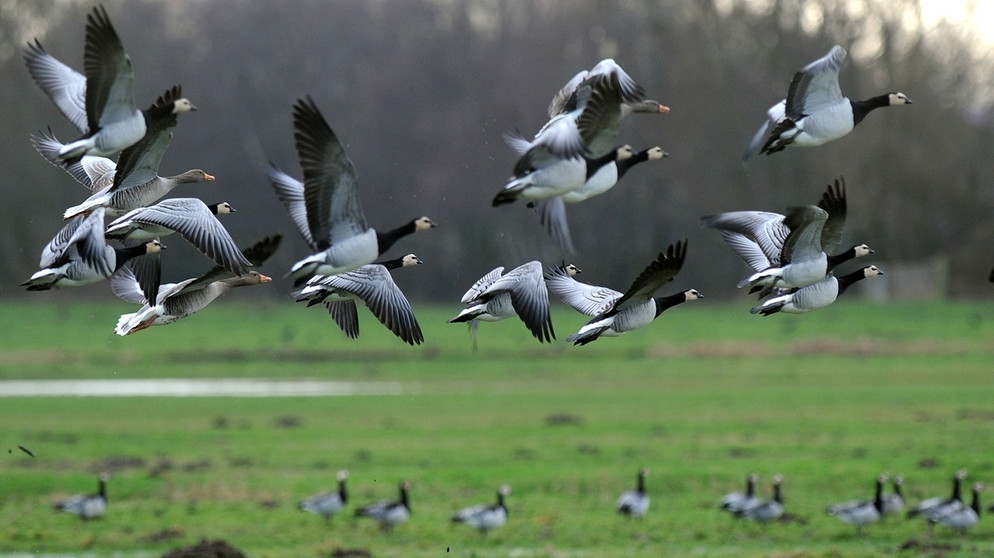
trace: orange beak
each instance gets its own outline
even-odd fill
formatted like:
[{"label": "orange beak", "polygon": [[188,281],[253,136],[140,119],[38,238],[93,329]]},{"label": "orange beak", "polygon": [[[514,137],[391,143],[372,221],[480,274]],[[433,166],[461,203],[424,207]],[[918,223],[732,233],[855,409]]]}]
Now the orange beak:
[{"label": "orange beak", "polygon": [[263,283],[270,282],[272,281],[271,277],[263,275],[261,275],[260,280]]},{"label": "orange beak", "polygon": [[669,107],[664,105],[660,105],[659,108],[659,112],[662,113],[666,113],[670,112],[670,108]]},{"label": "orange beak", "polygon": [[215,180],[215,177],[212,175],[205,173],[205,180],[207,181],[211,181]]}]

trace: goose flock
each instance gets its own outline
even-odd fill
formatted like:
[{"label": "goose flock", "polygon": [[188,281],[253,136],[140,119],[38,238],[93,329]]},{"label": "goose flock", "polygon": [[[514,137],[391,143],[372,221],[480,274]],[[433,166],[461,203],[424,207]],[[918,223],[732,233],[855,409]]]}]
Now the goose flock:
[{"label": "goose flock", "polygon": [[[948,497],[935,497],[924,499],[904,514],[910,519],[923,518],[930,528],[937,525],[963,534],[979,522],[982,512],[980,496],[985,484],[973,483],[969,503],[962,499],[962,484],[968,473],[960,469],[953,477],[952,494]],[[857,536],[862,536],[864,526],[876,523],[888,516],[900,517],[905,508],[904,477],[899,475],[892,479],[893,493],[884,494],[889,475],[882,473],[876,478],[873,498],[852,500],[827,506],[825,513],[855,527]],[[765,524],[796,519],[786,515],[783,492],[784,476],[776,473],[771,480],[771,497],[765,500],[755,493],[760,476],[752,471],[746,478],[746,491],[729,493],[719,500],[719,508],[733,517]],[[450,518],[451,523],[465,525],[484,534],[505,526],[510,515],[505,501],[512,489],[506,484],[496,489],[496,502],[475,504],[458,510]],[[411,481],[405,480],[399,484],[397,500],[383,499],[353,509],[353,517],[371,519],[386,533],[411,519]],[[299,502],[297,509],[322,517],[327,525],[331,525],[334,516],[344,512],[349,504],[348,471],[340,470],[336,476],[338,489],[317,494]],[[73,496],[55,503],[54,510],[75,515],[85,521],[103,516],[107,509],[107,473],[98,478],[98,493]],[[646,483],[648,469],[638,470],[635,489],[621,492],[614,506],[618,513],[629,518],[643,519],[650,510],[650,497]],[[994,511],[994,504],[987,510]]]},{"label": "goose flock", "polygon": [[[183,114],[197,109],[174,84],[144,110],[138,110],[132,91],[134,74],[129,57],[103,6],[96,6],[86,19],[83,74],[58,60],[36,38],[23,52],[29,74],[82,136],[65,144],[49,129],[30,138],[38,153],[89,189],[91,195],[64,211],[65,225],[42,251],[38,271],[21,284],[29,290],[75,287],[109,279],[113,293],[143,308],[121,316],[114,332],[126,335],[191,316],[229,289],[272,281],[257,270],[279,246],[280,232],[241,248],[221,223],[236,211],[229,201],[207,203],[195,197],[165,197],[177,187],[215,180],[198,167],[173,177],[160,177],[158,167]],[[292,103],[293,140],[302,177],[296,179],[271,160],[264,174],[309,249],[288,271],[295,285],[288,298],[311,306],[322,303],[347,338],[359,338],[358,300],[402,342],[415,346],[425,342],[425,335],[407,298],[393,279],[392,271],[424,262],[416,254],[389,259],[385,254],[406,236],[437,227],[430,217],[420,216],[389,230],[371,227],[360,200],[358,172],[316,101],[308,95]],[[494,207],[526,202],[566,259],[579,253],[570,233],[565,207],[608,193],[634,166],[669,156],[659,145],[637,150],[621,140],[620,120],[630,115],[666,115],[671,109],[653,98],[615,59],[608,58],[578,73],[554,94],[547,110],[549,120],[529,139],[509,132],[504,139],[518,157],[510,177],[491,200]],[[761,296],[753,314],[803,313],[829,306],[856,281],[884,274],[875,264],[837,275],[836,266],[875,253],[866,243],[840,250],[848,208],[845,181],[840,177],[830,184],[818,204],[791,207],[783,214],[765,210],[738,210],[704,216],[701,225],[715,230],[753,271],[738,284]],[[647,326],[672,306],[704,298],[701,292],[687,285],[659,296],[687,262],[688,240],[683,238],[661,248],[624,292],[577,281],[578,267],[570,262],[551,266],[534,259],[505,272],[501,265],[481,277],[461,298],[465,308],[448,322],[469,324],[475,350],[478,323],[517,316],[537,341],[545,344],[556,339],[550,311],[549,293],[590,320],[565,340],[578,346]],[[827,55],[796,72],[784,99],[770,109],[767,120],[753,138],[746,155],[776,153],[790,146],[815,147],[847,135],[873,109],[912,103],[904,93],[894,92],[857,102],[842,95],[837,77],[847,51],[835,45]],[[170,268],[162,239],[174,232],[214,263],[202,276],[163,285],[162,274]]]}]

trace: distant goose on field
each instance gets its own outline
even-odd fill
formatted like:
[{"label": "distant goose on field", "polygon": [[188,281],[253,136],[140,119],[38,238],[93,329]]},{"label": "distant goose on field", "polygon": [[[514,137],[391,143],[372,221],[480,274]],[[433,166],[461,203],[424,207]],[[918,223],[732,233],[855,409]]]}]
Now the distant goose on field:
[{"label": "distant goose on field", "polygon": [[86,494],[76,495],[55,504],[54,509],[61,512],[68,513],[79,516],[82,520],[88,520],[105,515],[107,504],[107,499],[106,484],[110,477],[106,474],[101,474],[98,480],[98,491],[94,494]]},{"label": "distant goose on field", "polygon": [[[118,335],[128,335],[152,326],[167,325],[187,317],[201,310],[232,288],[257,285],[270,282],[271,278],[254,270],[237,277],[218,265],[205,274],[176,283],[160,285],[151,296],[145,294],[140,284],[159,284],[158,267],[152,271],[153,277],[139,277],[127,266],[110,279],[112,292],[121,299],[142,306],[137,312],[124,314],[119,318],[115,331]],[[242,255],[255,266],[262,265],[277,249],[282,239],[281,233],[263,239],[242,251]]]},{"label": "distant goose on field", "polygon": [[927,518],[934,514],[940,514],[950,509],[953,509],[962,505],[961,489],[962,481],[967,478],[967,471],[963,469],[956,471],[952,480],[952,492],[949,498],[938,496],[929,498],[921,501],[907,512],[907,517],[923,516]]},{"label": "distant goose on field", "polygon": [[[158,173],[162,157],[171,140],[178,121],[175,113],[149,121],[146,132],[140,140],[122,152],[117,162],[107,158],[87,155],[76,162],[65,166],[65,170],[79,182],[93,192],[86,200],[65,210],[64,215],[65,219],[91,211],[97,207],[105,207],[107,216],[117,217],[131,210],[152,204],[180,185],[213,181],[215,177],[199,169],[192,169],[175,176],[161,177]],[[32,136],[31,141],[40,154],[53,164],[61,166],[57,155],[64,146],[50,131],[39,136]],[[155,101],[153,108],[180,102],[181,90],[179,86],[174,86]]]},{"label": "distant goose on field", "polygon": [[393,280],[390,270],[423,264],[422,260],[412,253],[400,258],[363,266],[353,271],[331,276],[315,275],[308,280],[304,287],[293,292],[290,297],[297,302],[307,301],[309,306],[323,302],[332,318],[349,338],[356,339],[359,335],[359,325],[356,300],[361,300],[380,322],[408,344],[415,345],[424,342],[422,330],[406,297]]},{"label": "distant goose on field", "polygon": [[516,316],[525,324],[536,339],[541,342],[550,342],[555,338],[549,306],[548,291],[543,276],[542,264],[537,261],[530,261],[505,273],[503,266],[497,267],[475,282],[463,296],[461,302],[468,306],[456,316],[448,320],[448,323],[469,323],[475,348],[476,329],[478,321],[493,322]]},{"label": "distant goose on field", "polygon": [[301,501],[298,506],[300,510],[316,514],[324,518],[326,523],[329,523],[332,517],[339,512],[343,510],[348,501],[348,493],[346,485],[348,473],[345,469],[337,473],[338,491],[323,493]]},{"label": "distant goose on field", "polygon": [[385,232],[377,231],[368,225],[358,196],[358,176],[355,168],[337,137],[311,98],[298,99],[293,108],[294,134],[296,148],[304,179],[303,183],[291,177],[270,163],[268,176],[273,187],[313,253],[293,265],[289,274],[298,286],[314,275],[333,275],[350,271],[371,263],[388,249],[401,237],[434,227],[434,223],[426,217],[416,219],[406,225]]},{"label": "distant goose on field", "polygon": [[244,257],[232,238],[216,216],[236,212],[227,201],[208,206],[198,198],[169,198],[152,205],[132,210],[109,224],[105,232],[107,238],[122,240],[149,240],[177,233],[218,265],[237,275],[245,274],[252,263]]},{"label": "distant goose on field", "polygon": [[769,155],[793,145],[807,147],[821,145],[847,135],[871,110],[887,106],[913,104],[904,93],[893,92],[871,98],[864,101],[854,101],[842,95],[838,79],[839,70],[847,55],[846,50],[836,44],[826,56],[807,65],[795,74],[789,86],[786,98],[769,109],[767,119],[754,136],[743,160],[747,160],[758,151]]},{"label": "distant goose on field", "polygon": [[[669,108],[654,100],[646,99],[644,91],[613,58],[602,59],[593,69],[580,71],[557,92],[550,103],[547,112],[550,119],[539,131],[532,140],[527,140],[516,134],[505,134],[505,141],[518,153],[523,155],[532,148],[541,145],[557,157],[568,158],[581,154],[597,157],[613,149],[616,143],[621,119],[631,113],[660,114],[669,112]],[[600,106],[590,111],[586,110],[595,92],[601,97],[610,97],[613,103]]]},{"label": "distant goose on field", "polygon": [[750,313],[767,316],[780,312],[796,314],[804,313],[822,308],[832,304],[853,284],[865,278],[880,276],[884,274],[877,266],[870,265],[838,277],[830,275],[815,283],[798,289],[791,289],[785,294],[775,296],[750,309]]},{"label": "distant goose on field", "polygon": [[616,508],[618,512],[629,517],[638,518],[643,518],[649,509],[650,503],[650,497],[647,492],[645,486],[645,480],[648,474],[648,469],[640,469],[637,476],[636,488],[622,493],[616,503]]},{"label": "distant goose on field", "polygon": [[[761,211],[734,211],[702,217],[702,225],[716,229],[731,249],[744,259],[756,274],[781,268],[792,260],[801,236],[791,236],[791,225],[804,224],[796,219],[788,224],[786,216],[776,213]],[[821,250],[825,255],[825,275],[841,263],[851,259],[872,254],[873,250],[865,244],[859,244],[839,253],[847,212],[847,206],[844,177],[839,177],[833,185],[829,185],[818,204],[828,215],[821,229],[820,240]],[[774,291],[757,287],[750,292],[762,290],[761,297]]]},{"label": "distant goose on field", "polygon": [[611,170],[612,164],[605,165],[587,179],[583,186],[563,195],[531,203],[535,208],[543,225],[553,237],[562,251],[573,255],[576,251],[572,241],[566,216],[565,204],[575,204],[605,192],[614,187],[629,170],[638,163],[662,159],[669,155],[657,146],[634,153],[629,157],[617,159],[613,164],[615,170]]},{"label": "distant goose on field", "polygon": [[[145,135],[149,123],[160,118],[196,109],[186,98],[143,111],[137,109],[133,97],[133,72],[130,60],[103,6],[97,6],[87,19],[84,55],[86,129],[83,137],[64,146],[57,159],[60,163],[68,165],[78,161],[85,155],[110,156],[135,144]],[[48,93],[53,84],[64,78],[77,95],[79,79],[65,73],[66,66],[59,67],[47,62],[43,55],[32,58],[39,51],[44,52],[40,47],[27,54],[29,70],[38,69],[41,65],[57,69],[47,77],[55,76],[55,82],[40,80],[39,84]],[[58,107],[78,126],[81,120],[74,112],[76,104],[63,102],[53,97]]]},{"label": "distant goose on field", "polygon": [[510,486],[504,485],[497,490],[497,500],[495,504],[481,504],[464,508],[451,517],[451,522],[464,524],[477,530],[482,534],[505,525],[508,518],[508,511],[505,505],[505,498],[510,492]]},{"label": "distant goose on field", "polygon": [[755,495],[755,486],[758,481],[758,475],[755,473],[748,473],[746,480],[746,487],[744,492],[735,492],[725,495],[721,500],[720,505],[722,509],[731,513],[737,517],[737,513],[743,510],[756,505],[759,501]]},{"label": "distant goose on field", "polygon": [[784,512],[784,503],[782,493],[783,476],[778,474],[773,476],[773,494],[771,499],[758,501],[753,505],[744,507],[735,513],[747,519],[763,523],[779,520]]},{"label": "distant goose on field", "polygon": [[387,531],[391,530],[395,525],[408,521],[410,514],[409,500],[408,491],[410,487],[410,483],[406,481],[401,483],[399,488],[400,496],[398,501],[394,501],[382,500],[368,505],[355,510],[355,517],[366,517],[372,519],[377,522],[382,530]]},{"label": "distant goose on field", "polygon": [[967,529],[976,525],[979,521],[982,511],[980,500],[980,493],[984,487],[983,483],[977,483],[973,484],[972,493],[972,500],[969,506],[962,505],[958,507],[945,509],[940,512],[934,513],[930,515],[929,520],[931,524],[937,524],[965,533]]},{"label": "distant goose on field", "polygon": [[881,473],[876,480],[875,497],[871,500],[855,501],[829,506],[826,510],[828,514],[836,517],[846,523],[856,526],[857,536],[861,536],[863,526],[868,524],[877,522],[882,516],[884,510],[883,487],[887,480],[887,475]]},{"label": "distant goose on field", "polygon": [[902,489],[904,482],[904,476],[899,474],[892,479],[893,492],[885,496],[883,500],[883,516],[894,515],[899,515],[904,510],[905,502]]},{"label": "distant goose on field", "polygon": [[102,207],[85,216],[77,216],[67,223],[43,250],[39,265],[41,269],[21,284],[29,291],[68,287],[77,287],[97,282],[110,277],[124,266],[127,261],[141,255],[156,253],[165,248],[158,240],[126,248],[116,248],[107,244],[104,235],[104,217]]},{"label": "distant goose on field", "polygon": [[628,331],[648,325],[667,309],[685,302],[704,298],[695,288],[664,297],[653,297],[656,291],[664,285],[672,281],[680,270],[686,257],[687,241],[683,240],[671,245],[641,272],[626,292],[622,293],[605,288],[578,282],[559,268],[552,269],[545,275],[549,290],[568,306],[593,318],[576,333],[568,338],[567,342],[582,345],[592,342],[602,336],[618,336]]}]

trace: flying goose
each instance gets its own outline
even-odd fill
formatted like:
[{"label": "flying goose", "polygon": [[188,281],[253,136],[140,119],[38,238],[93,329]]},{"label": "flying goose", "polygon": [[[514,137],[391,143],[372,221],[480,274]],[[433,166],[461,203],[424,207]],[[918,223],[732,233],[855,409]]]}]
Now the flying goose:
[{"label": "flying goose", "polygon": [[854,501],[830,506],[825,510],[829,514],[848,524],[855,525],[857,536],[862,536],[862,529],[864,525],[876,522],[881,518],[884,510],[883,487],[887,480],[887,474],[880,474],[876,480],[875,496],[872,500],[860,501]]},{"label": "flying goose", "polygon": [[602,336],[616,336],[649,324],[667,309],[684,302],[696,300],[704,297],[695,288],[664,297],[653,297],[654,293],[664,285],[672,281],[683,265],[686,254],[687,242],[683,240],[669,246],[665,253],[661,252],[653,262],[642,271],[625,293],[578,282],[559,268],[554,269],[545,275],[549,290],[568,306],[593,318],[575,334],[567,338],[567,342],[582,346]]},{"label": "flying goose", "polygon": [[755,473],[749,473],[746,478],[746,487],[744,492],[735,492],[725,495],[720,502],[721,509],[730,512],[736,517],[740,517],[739,512],[740,512],[759,503],[755,495],[755,486],[758,481],[758,475]]},{"label": "flying goose", "polygon": [[448,320],[448,323],[462,323],[469,322],[475,345],[475,329],[478,321],[495,322],[517,315],[528,328],[534,337],[541,342],[551,342],[555,337],[549,308],[548,291],[543,276],[542,264],[537,261],[530,261],[504,274],[504,266],[497,267],[476,281],[462,297],[461,302],[468,306],[456,316]]},{"label": "flying goose", "polygon": [[107,499],[106,484],[109,479],[108,475],[105,473],[100,475],[98,482],[98,491],[94,494],[82,494],[73,496],[54,505],[54,509],[58,511],[75,515],[86,521],[104,515],[107,505]]},{"label": "flying goose", "polygon": [[298,285],[314,275],[333,275],[350,271],[371,263],[388,249],[401,237],[434,227],[434,223],[425,216],[390,231],[380,232],[368,226],[358,195],[358,176],[355,168],[338,139],[311,98],[297,100],[293,108],[295,143],[304,177],[303,183],[294,179],[270,163],[268,176],[274,189],[313,253],[293,265],[290,274]]},{"label": "flying goose", "polygon": [[68,222],[43,250],[39,265],[41,269],[21,284],[30,291],[87,285],[110,277],[124,266],[127,261],[141,255],[155,253],[165,248],[157,239],[144,244],[123,248],[115,248],[107,244],[104,235],[103,210],[99,208],[87,216],[78,216]]},{"label": "flying goose", "polygon": [[377,522],[382,530],[387,531],[391,530],[395,525],[408,521],[410,515],[410,511],[408,491],[411,484],[407,481],[403,481],[399,488],[400,496],[398,501],[381,500],[355,510],[355,517],[367,517]]},{"label": "flying goose", "polygon": [[759,305],[750,309],[750,313],[766,316],[780,312],[798,314],[826,307],[831,304],[849,288],[852,284],[865,278],[879,276],[884,274],[877,266],[870,265],[838,277],[830,274],[821,280],[810,285],[797,289],[789,289],[787,293],[770,298]]},{"label": "flying goose", "polygon": [[[530,141],[515,134],[505,134],[505,141],[521,156],[532,148],[541,145],[558,157],[569,158],[582,154],[596,157],[607,153],[615,144],[619,131],[620,119],[632,113],[660,114],[669,112],[669,108],[654,100],[646,99],[642,88],[612,59],[608,58],[601,61],[591,69],[579,72],[556,93],[547,110],[550,119]],[[597,94],[602,96],[605,90],[609,90],[611,102],[590,111],[585,110],[598,89]]]},{"label": "flying goose", "polygon": [[510,486],[504,485],[497,490],[497,500],[495,504],[481,504],[461,509],[451,517],[451,522],[463,524],[478,530],[481,534],[485,534],[491,530],[504,526],[508,518],[508,511],[505,504],[505,498],[510,492]]},{"label": "flying goose", "polygon": [[348,471],[342,470],[337,473],[338,491],[323,493],[301,501],[298,506],[300,510],[316,514],[323,517],[326,523],[330,523],[331,517],[343,510],[348,501],[348,492],[346,486],[346,481],[348,477]]},{"label": "flying goose", "polygon": [[[161,285],[149,297],[138,283],[159,285],[158,268],[152,278],[139,277],[127,266],[111,278],[111,288],[115,295],[128,302],[143,306],[136,312],[120,316],[114,332],[122,337],[153,326],[167,325],[196,313],[232,288],[255,285],[270,282],[271,278],[253,270],[237,277],[223,267],[216,266],[199,277],[187,279],[178,283]],[[254,265],[261,265],[276,251],[282,239],[282,234],[276,234],[261,240],[243,250],[241,255]]]},{"label": "flying goose", "polygon": [[208,206],[198,198],[169,198],[153,205],[132,210],[109,224],[105,232],[105,237],[121,240],[150,240],[177,232],[192,245],[218,265],[237,275],[245,274],[252,263],[244,257],[232,238],[215,216],[236,212],[228,202],[222,202]]},{"label": "flying goose", "polygon": [[[785,216],[777,213],[759,211],[734,211],[702,217],[702,225],[716,229],[731,249],[744,259],[756,274],[783,267],[792,259],[794,247],[800,238],[793,239],[793,245],[786,242],[792,233]],[[822,227],[820,237],[821,250],[825,253],[826,270],[822,277],[842,263],[851,259],[872,254],[873,250],[865,244],[856,245],[839,253],[847,212],[847,207],[844,176],[828,186],[817,206],[829,214]],[[761,298],[773,291],[756,286],[751,292],[762,289]]]},{"label": "flying goose", "polygon": [[307,301],[309,306],[323,302],[331,316],[347,336],[352,339],[358,338],[359,328],[356,300],[361,300],[380,322],[400,338],[412,346],[425,341],[420,326],[407,299],[392,278],[389,270],[423,264],[422,260],[412,253],[400,258],[363,266],[353,271],[330,276],[316,275],[310,278],[304,287],[292,293],[291,298],[298,302]]},{"label": "flying goose", "polygon": [[562,195],[529,203],[534,206],[542,224],[554,238],[562,251],[573,255],[576,251],[571,238],[565,210],[565,203],[574,204],[603,193],[615,186],[632,167],[641,162],[659,160],[669,155],[658,146],[635,152],[630,157],[620,158],[602,167],[585,181],[582,187]]},{"label": "flying goose", "polygon": [[829,266],[827,256],[821,246],[821,234],[829,214],[822,208],[812,205],[789,209],[784,219],[784,223],[791,232],[784,241],[780,266],[772,267],[753,273],[739,282],[738,287],[800,288],[809,285],[825,277]]},{"label": "flying goose", "polygon": [[782,493],[783,476],[778,474],[773,476],[773,494],[772,499],[758,501],[754,505],[746,506],[734,513],[740,516],[758,522],[765,523],[778,520],[784,514],[784,505]]},{"label": "flying goose", "polygon": [[[84,73],[86,80],[85,104],[87,128],[81,138],[64,146],[59,153],[58,162],[68,165],[76,162],[84,155],[110,156],[133,145],[143,138],[151,121],[196,109],[187,99],[183,98],[167,104],[157,105],[146,111],[138,110],[133,99],[133,72],[131,64],[103,6],[97,6],[87,18],[86,37],[84,52]],[[61,110],[72,110],[72,105],[55,101]],[[71,116],[70,121],[77,122],[79,118]],[[69,78],[72,83],[79,83],[75,78]]]},{"label": "flying goose", "polygon": [[839,70],[847,55],[843,47],[835,45],[826,56],[811,63],[795,73],[788,89],[787,97],[769,109],[767,119],[754,136],[742,159],[749,160],[757,151],[770,155],[792,145],[805,147],[818,146],[842,137],[851,132],[869,112],[877,108],[888,106],[912,104],[911,100],[903,93],[893,92],[873,97],[864,101],[854,101],[842,95],[838,79]]},{"label": "flying goose", "polygon": [[967,478],[967,470],[961,469],[954,473],[951,497],[947,498],[939,496],[929,498],[921,501],[907,512],[907,518],[915,517],[920,515],[927,518],[936,513],[940,514],[947,510],[961,506],[962,502],[961,493],[961,485],[963,480]]},{"label": "flying goose", "polygon": [[968,528],[972,527],[978,523],[982,512],[980,501],[980,493],[984,487],[983,483],[977,483],[972,486],[972,500],[969,506],[962,505],[958,507],[952,507],[945,509],[940,512],[934,513],[929,517],[930,524],[938,524],[964,533]]},{"label": "flying goose", "polygon": [[637,481],[635,490],[624,491],[618,499],[615,506],[618,512],[629,517],[638,518],[643,518],[649,509],[650,499],[645,487],[645,480],[648,474],[647,469],[640,469],[637,475]]}]

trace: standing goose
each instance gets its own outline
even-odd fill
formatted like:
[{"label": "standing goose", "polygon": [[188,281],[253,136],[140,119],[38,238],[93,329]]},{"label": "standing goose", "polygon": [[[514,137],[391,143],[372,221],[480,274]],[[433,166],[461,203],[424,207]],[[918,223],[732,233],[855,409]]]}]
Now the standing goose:
[{"label": "standing goose", "polygon": [[293,265],[290,274],[298,285],[314,275],[333,275],[350,271],[371,263],[388,249],[401,237],[434,227],[434,223],[426,217],[417,218],[408,224],[386,232],[377,231],[368,225],[358,197],[358,176],[355,168],[338,139],[311,98],[297,100],[293,108],[295,143],[304,177],[303,184],[269,163],[268,178],[313,253]]},{"label": "standing goose", "polygon": [[949,498],[945,498],[940,496],[933,497],[923,500],[917,505],[906,513],[908,518],[915,517],[920,515],[927,518],[936,512],[940,514],[949,509],[953,509],[962,505],[961,490],[962,481],[967,478],[967,471],[963,469],[957,471],[954,475],[952,483],[952,492]]},{"label": "standing goose", "polygon": [[361,300],[380,322],[408,344],[417,345],[424,341],[423,333],[410,305],[403,293],[393,280],[389,270],[423,264],[422,260],[412,253],[400,258],[363,266],[353,271],[331,276],[317,275],[308,280],[304,287],[292,293],[291,298],[298,302],[307,301],[309,306],[324,302],[329,313],[345,334],[352,339],[358,338],[359,328],[356,300]]},{"label": "standing goose", "polygon": [[654,293],[664,285],[672,281],[682,267],[686,255],[687,241],[683,240],[671,245],[643,270],[624,294],[604,288],[581,283],[556,269],[546,275],[549,290],[569,306],[582,313],[593,316],[591,320],[566,341],[583,346],[603,336],[616,336],[647,325],[667,309],[684,302],[697,300],[703,297],[695,288],[664,297],[653,297]]},{"label": "standing goose", "polygon": [[869,112],[877,108],[888,106],[912,104],[911,100],[901,92],[893,92],[873,97],[864,101],[854,101],[842,95],[838,79],[839,70],[847,55],[843,47],[835,45],[826,56],[811,63],[795,73],[788,89],[787,97],[769,109],[767,119],[754,136],[743,158],[748,161],[757,151],[770,155],[792,145],[807,147],[818,146],[842,137],[851,132]]},{"label": "standing goose", "polygon": [[408,521],[410,514],[409,498],[408,493],[411,484],[407,481],[403,481],[400,485],[399,490],[400,496],[398,501],[381,500],[355,510],[355,517],[367,517],[377,522],[382,530],[387,531],[391,530],[395,525]]},{"label": "standing goose", "polygon": [[495,322],[517,315],[528,328],[534,337],[541,342],[551,342],[555,337],[549,307],[548,290],[543,279],[542,264],[537,261],[530,261],[504,274],[504,267],[498,267],[476,281],[464,295],[460,301],[468,306],[456,316],[448,320],[448,323],[462,323],[469,322],[475,345],[475,329],[478,321]]},{"label": "standing goose", "polygon": [[253,264],[244,257],[232,238],[215,216],[236,212],[227,202],[208,205],[196,198],[170,198],[149,206],[133,210],[110,223],[105,232],[105,237],[121,240],[150,240],[176,232],[215,263],[236,275],[244,275]]},{"label": "standing goose", "polygon": [[[786,216],[776,213],[760,211],[736,211],[702,217],[702,225],[718,230],[723,239],[757,274],[767,270],[780,268],[789,262],[793,254],[786,249],[791,232]],[[847,206],[844,177],[840,178],[828,186],[818,204],[828,215],[821,230],[820,241],[822,250],[826,255],[825,275],[842,262],[872,254],[873,250],[865,244],[859,244],[839,253],[847,212]],[[751,292],[762,289],[761,298],[773,290],[756,287]]]},{"label": "standing goose", "polygon": [[[172,103],[156,105],[145,111],[138,110],[133,99],[133,72],[131,63],[103,7],[98,5],[87,19],[84,59],[84,72],[86,80],[85,106],[87,125],[83,137],[64,146],[59,153],[58,162],[65,165],[73,164],[85,155],[110,156],[133,145],[142,139],[152,121],[196,109],[187,99],[178,99]],[[56,102],[61,110],[73,110],[72,104]],[[76,123],[81,119],[70,115],[70,120]],[[78,79],[68,78],[71,83],[78,84]],[[79,85],[69,85],[75,89]]]},{"label": "standing goose", "polygon": [[744,507],[735,513],[747,519],[763,523],[775,521],[781,518],[784,512],[784,503],[782,495],[783,476],[778,474],[773,476],[773,494],[772,499],[759,501],[752,505]]},{"label": "standing goose", "polygon": [[885,516],[892,515],[898,515],[904,510],[905,502],[902,489],[904,482],[904,476],[899,474],[892,479],[893,493],[889,494],[884,497],[882,514]]},{"label": "standing goose", "polygon": [[43,250],[39,265],[41,269],[20,285],[26,286],[29,291],[68,287],[77,287],[97,282],[110,277],[124,266],[127,261],[140,255],[156,253],[165,248],[157,239],[140,245],[124,248],[115,248],[107,244],[104,236],[103,209],[97,209],[87,216],[78,216],[65,225]]},{"label": "standing goose", "polygon": [[864,525],[876,522],[881,518],[884,510],[883,487],[887,480],[887,474],[880,474],[876,481],[875,495],[873,500],[855,501],[830,506],[825,510],[828,514],[836,517],[845,523],[855,525],[857,536],[862,536],[862,529]]},{"label": "standing goose", "polygon": [[[128,302],[143,305],[137,312],[121,315],[114,332],[122,337],[153,326],[167,325],[189,316],[201,310],[232,288],[255,285],[270,282],[271,278],[254,270],[240,276],[233,276],[231,272],[218,265],[199,277],[188,279],[178,283],[161,285],[151,296],[145,294],[138,282],[159,284],[159,277],[147,278],[137,278],[130,268],[124,268],[111,279],[111,288],[115,295]],[[254,265],[261,265],[277,250],[283,235],[277,234],[261,240],[242,251],[242,255]]]},{"label": "standing goose", "polygon": [[478,530],[481,534],[485,534],[491,530],[504,526],[508,518],[508,511],[505,504],[505,498],[510,492],[510,486],[504,485],[497,490],[497,500],[494,505],[482,504],[464,508],[451,517],[451,522],[464,524]]},{"label": "standing goose", "polygon": [[965,533],[968,528],[972,527],[978,523],[982,512],[980,500],[980,493],[984,487],[983,483],[975,483],[972,488],[972,500],[970,506],[961,506],[957,508],[948,508],[939,513],[932,514],[929,518],[930,524],[938,524]]},{"label": "standing goose", "polygon": [[730,512],[736,517],[740,517],[739,512],[756,505],[759,501],[755,495],[755,486],[758,481],[758,475],[755,473],[748,473],[746,480],[746,487],[744,492],[735,492],[725,495],[720,502],[721,509]]},{"label": "standing goose", "polygon": [[587,179],[583,186],[578,189],[556,197],[532,202],[540,218],[542,224],[554,238],[562,251],[573,255],[576,251],[571,238],[565,210],[565,203],[574,204],[603,193],[615,186],[632,167],[642,162],[659,160],[669,155],[657,146],[634,153],[626,158],[617,158],[614,162],[604,166]]},{"label": "standing goose", "polygon": [[98,492],[94,494],[82,494],[73,496],[54,505],[54,509],[58,511],[75,515],[86,521],[104,515],[107,505],[107,499],[106,484],[109,479],[108,475],[105,473],[100,475],[98,482]]},{"label": "standing goose", "polygon": [[323,517],[326,523],[330,523],[331,517],[343,510],[348,501],[348,494],[346,486],[346,481],[348,477],[348,471],[342,470],[337,473],[338,491],[323,493],[301,501],[298,506],[300,510],[316,514]]},{"label": "standing goose", "polygon": [[626,516],[636,518],[643,518],[649,509],[650,499],[645,487],[645,480],[648,474],[647,469],[641,469],[637,475],[637,481],[635,490],[626,491],[621,494],[616,503],[616,508],[619,513]]},{"label": "standing goose", "polygon": [[885,274],[877,266],[870,265],[838,277],[830,275],[815,283],[798,289],[791,289],[786,293],[768,299],[759,305],[750,309],[750,313],[766,316],[780,312],[799,314],[823,308],[835,302],[852,284],[866,278],[878,276]]}]

